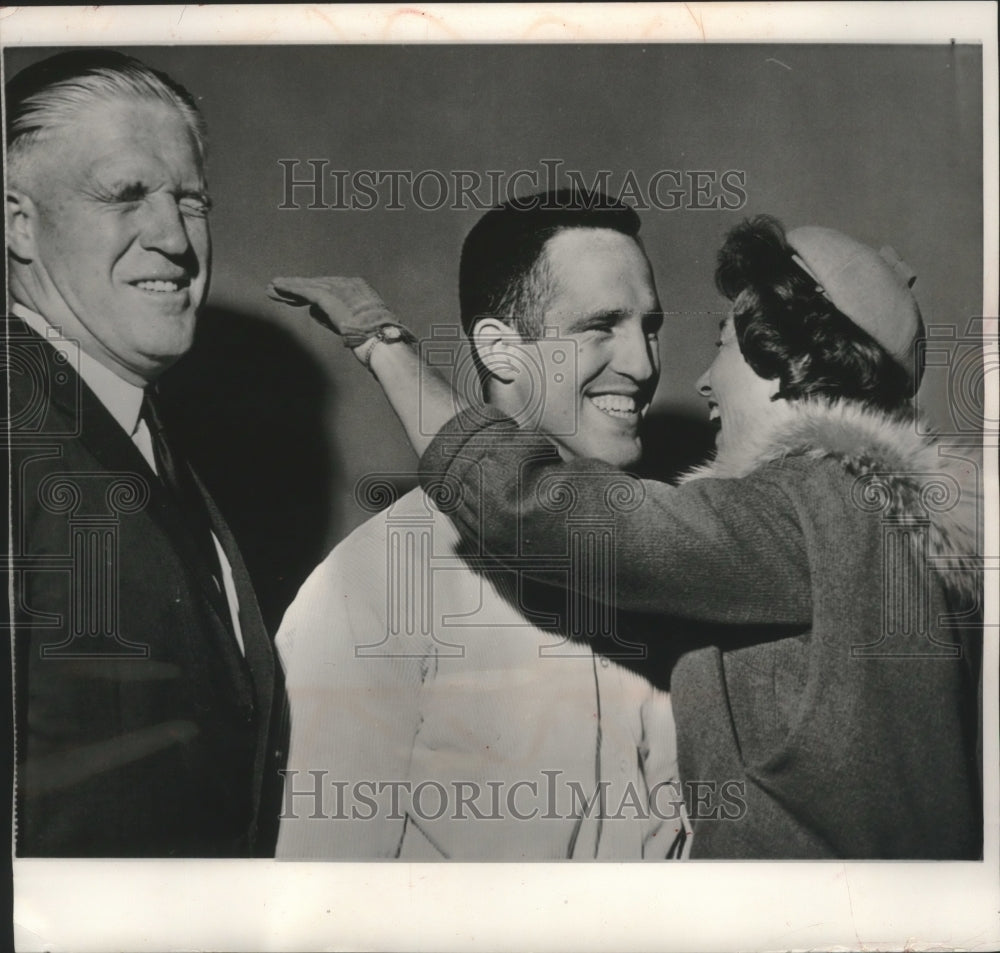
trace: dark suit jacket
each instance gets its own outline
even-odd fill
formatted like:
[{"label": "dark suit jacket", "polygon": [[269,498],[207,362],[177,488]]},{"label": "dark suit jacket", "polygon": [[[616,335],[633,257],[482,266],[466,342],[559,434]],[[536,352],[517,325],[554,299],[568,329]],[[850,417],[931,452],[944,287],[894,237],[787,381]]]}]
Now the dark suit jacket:
[{"label": "dark suit jacket", "polygon": [[234,640],[227,607],[172,501],[136,446],[75,372],[72,343],[68,360],[15,317],[5,328],[10,384],[9,428],[12,493],[12,561],[15,597],[16,847],[19,856],[110,857],[234,857],[273,853],[284,743],[284,697],[280,675],[243,560],[228,527],[206,492],[213,528],[228,557],[236,584],[245,657]]}]

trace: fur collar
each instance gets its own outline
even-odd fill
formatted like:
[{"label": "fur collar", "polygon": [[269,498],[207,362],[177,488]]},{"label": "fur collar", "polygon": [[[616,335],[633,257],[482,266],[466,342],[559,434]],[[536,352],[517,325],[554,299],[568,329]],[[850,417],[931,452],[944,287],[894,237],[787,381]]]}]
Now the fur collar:
[{"label": "fur collar", "polygon": [[855,402],[811,400],[788,404],[769,424],[740,443],[741,447],[687,473],[680,482],[709,477],[738,479],[766,465],[793,456],[837,460],[847,472],[858,477],[856,502],[892,517],[929,520],[929,555],[948,561],[940,576],[946,586],[964,595],[977,597],[981,590],[980,554],[982,545],[980,526],[983,513],[979,448],[962,446],[951,453],[932,436],[919,431],[917,418],[907,415],[893,416]]}]

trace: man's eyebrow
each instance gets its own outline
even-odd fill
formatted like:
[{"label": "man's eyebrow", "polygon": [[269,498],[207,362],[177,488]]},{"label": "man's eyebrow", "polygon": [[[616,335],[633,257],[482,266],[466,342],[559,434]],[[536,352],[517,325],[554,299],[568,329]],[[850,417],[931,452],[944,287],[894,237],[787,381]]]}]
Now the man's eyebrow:
[{"label": "man's eyebrow", "polygon": [[571,321],[565,329],[565,333],[576,333],[601,324],[618,324],[627,317],[630,312],[618,309],[590,313],[578,316]]},{"label": "man's eyebrow", "polygon": [[[112,195],[116,195],[126,191],[136,190],[147,193],[158,190],[159,186],[155,183],[151,183],[141,174],[112,174],[104,176],[99,174],[100,169],[89,175],[89,187],[96,192]],[[179,198],[186,198],[199,200],[211,204],[211,196],[208,190],[207,183],[197,185],[180,187],[173,193]]]},{"label": "man's eyebrow", "polygon": [[212,198],[206,186],[201,188],[184,188],[178,191],[178,197],[183,198],[190,198],[200,200],[208,204],[212,204]]}]

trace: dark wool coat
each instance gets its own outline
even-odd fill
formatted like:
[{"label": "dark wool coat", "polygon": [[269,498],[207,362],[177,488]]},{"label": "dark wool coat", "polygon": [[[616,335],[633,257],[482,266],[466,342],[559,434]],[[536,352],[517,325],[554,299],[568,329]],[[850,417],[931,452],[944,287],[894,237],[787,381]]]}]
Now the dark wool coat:
[{"label": "dark wool coat", "polygon": [[[662,638],[676,640],[679,656],[671,677],[682,781],[695,833],[691,856],[726,858],[978,858],[981,853],[980,709],[981,603],[977,555],[981,551],[979,469],[968,448],[944,448],[922,434],[914,419],[893,419],[855,404],[805,402],[745,443],[744,449],[694,473],[679,487],[631,478],[598,461],[561,462],[548,441],[519,433],[509,419],[458,418],[443,430],[421,460],[424,486],[461,483],[461,494],[449,512],[467,540],[513,564],[579,552],[581,527],[609,526],[615,542],[611,583],[596,596],[621,608],[663,614]],[[570,570],[566,584],[594,577]]]}]

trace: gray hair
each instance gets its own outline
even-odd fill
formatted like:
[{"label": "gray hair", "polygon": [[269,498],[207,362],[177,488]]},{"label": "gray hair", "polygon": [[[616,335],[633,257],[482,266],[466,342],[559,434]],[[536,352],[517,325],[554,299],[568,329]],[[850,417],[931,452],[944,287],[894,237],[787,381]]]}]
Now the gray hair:
[{"label": "gray hair", "polygon": [[193,97],[185,88],[165,74],[149,67],[137,59],[113,51],[97,50],[76,50],[51,57],[21,71],[6,86],[6,139],[8,176],[13,180],[24,173],[30,152],[55,131],[75,120],[84,109],[115,98],[163,102],[175,108],[188,126],[202,164],[207,154],[207,129]]}]

